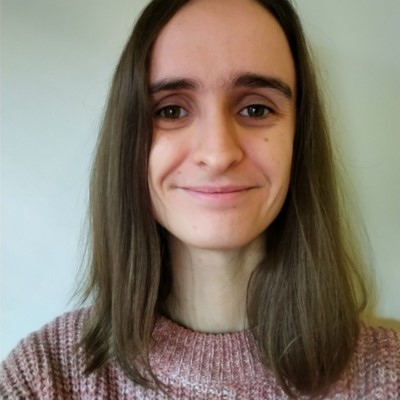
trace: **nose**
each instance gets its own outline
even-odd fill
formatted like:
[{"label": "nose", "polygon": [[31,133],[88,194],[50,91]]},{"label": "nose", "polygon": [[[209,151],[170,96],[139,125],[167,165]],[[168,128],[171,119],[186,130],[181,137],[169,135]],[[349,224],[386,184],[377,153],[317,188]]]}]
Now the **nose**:
[{"label": "nose", "polygon": [[199,119],[196,144],[193,154],[193,160],[198,165],[207,168],[215,173],[221,173],[238,164],[243,159],[244,153],[239,140],[237,127],[232,117],[226,112],[210,112],[206,117]]}]

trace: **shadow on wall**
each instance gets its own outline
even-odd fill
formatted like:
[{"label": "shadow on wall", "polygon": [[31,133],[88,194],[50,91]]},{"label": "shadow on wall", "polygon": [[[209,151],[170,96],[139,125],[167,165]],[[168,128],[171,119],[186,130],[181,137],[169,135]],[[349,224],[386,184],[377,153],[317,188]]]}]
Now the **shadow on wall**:
[{"label": "shadow on wall", "polygon": [[400,321],[392,319],[382,318],[378,316],[373,313],[368,313],[368,315],[363,317],[362,319],[366,324],[377,327],[381,327],[393,329],[400,332]]}]

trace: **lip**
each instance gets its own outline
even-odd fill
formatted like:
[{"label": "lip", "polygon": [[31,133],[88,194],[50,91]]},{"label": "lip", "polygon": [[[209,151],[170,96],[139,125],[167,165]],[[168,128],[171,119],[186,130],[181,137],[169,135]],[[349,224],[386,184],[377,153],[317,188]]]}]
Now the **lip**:
[{"label": "lip", "polygon": [[194,186],[182,187],[182,189],[189,191],[200,193],[211,194],[224,194],[244,191],[248,190],[252,188],[251,186],[233,185],[230,185],[228,186]]},{"label": "lip", "polygon": [[248,194],[248,192],[255,188],[254,186],[234,185],[229,185],[225,186],[192,186],[180,187],[183,191],[194,197],[198,199],[203,200],[214,202],[233,202],[238,200],[244,196]]}]

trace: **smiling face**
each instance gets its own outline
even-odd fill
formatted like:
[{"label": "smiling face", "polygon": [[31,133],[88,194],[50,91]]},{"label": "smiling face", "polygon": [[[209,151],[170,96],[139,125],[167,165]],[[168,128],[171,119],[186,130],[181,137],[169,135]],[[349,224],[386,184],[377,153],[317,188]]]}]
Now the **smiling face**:
[{"label": "smiling face", "polygon": [[295,70],[289,47],[284,34],[278,23],[262,6],[251,0],[193,0],[181,9],[162,30],[155,43],[152,54],[150,76],[154,116],[152,145],[149,160],[149,185],[155,219],[177,239],[189,246],[222,250],[242,248],[259,237],[277,216],[284,202],[289,185],[295,125]]}]

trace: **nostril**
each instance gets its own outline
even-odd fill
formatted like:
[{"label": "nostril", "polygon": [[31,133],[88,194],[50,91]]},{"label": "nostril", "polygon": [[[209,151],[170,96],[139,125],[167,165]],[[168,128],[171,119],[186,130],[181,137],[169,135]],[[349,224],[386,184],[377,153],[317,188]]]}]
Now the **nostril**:
[{"label": "nostril", "polygon": [[194,162],[200,165],[205,166],[211,169],[218,171],[223,171],[228,169],[238,164],[243,158],[244,154],[240,146],[235,146],[220,148],[222,147],[207,148],[207,146],[202,146],[194,151]]}]

